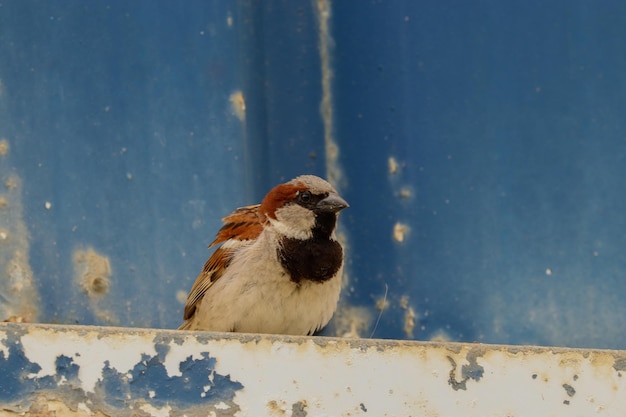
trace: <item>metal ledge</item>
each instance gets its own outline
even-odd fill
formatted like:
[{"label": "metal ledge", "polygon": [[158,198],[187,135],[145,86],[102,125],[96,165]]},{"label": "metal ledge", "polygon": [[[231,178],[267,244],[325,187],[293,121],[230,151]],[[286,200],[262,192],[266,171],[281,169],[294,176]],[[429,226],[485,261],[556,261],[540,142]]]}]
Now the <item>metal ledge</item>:
[{"label": "metal ledge", "polygon": [[75,416],[294,416],[531,416],[626,416],[626,351],[588,350],[538,347],[424,342],[188,332],[165,330],[7,323],[0,326],[0,408],[0,415]]}]

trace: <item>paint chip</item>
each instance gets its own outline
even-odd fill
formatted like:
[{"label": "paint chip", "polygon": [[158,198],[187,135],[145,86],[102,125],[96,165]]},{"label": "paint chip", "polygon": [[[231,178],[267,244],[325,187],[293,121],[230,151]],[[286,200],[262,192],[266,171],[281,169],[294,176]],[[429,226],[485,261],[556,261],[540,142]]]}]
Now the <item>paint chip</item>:
[{"label": "paint chip", "polygon": [[399,194],[400,198],[405,199],[412,197],[413,193],[412,189],[410,187],[406,186],[401,188]]},{"label": "paint chip", "polygon": [[5,182],[6,189],[13,190],[19,187],[20,182],[18,178],[11,176],[13,177],[9,177]]},{"label": "paint chip", "polygon": [[246,109],[245,98],[243,94],[239,89],[230,95],[229,99],[232,111],[241,122],[245,122],[246,116]]},{"label": "paint chip", "polygon": [[396,242],[400,243],[404,242],[410,230],[409,226],[405,224],[399,222],[394,225],[393,230],[393,237]]},{"label": "paint chip", "polygon": [[569,397],[573,397],[575,395],[576,391],[571,385],[567,384],[563,384],[562,386],[566,392]]},{"label": "paint chip", "polygon": [[0,138],[0,156],[3,157],[7,155],[9,151],[10,148],[8,140],[6,138],[2,138],[1,140]]},{"label": "paint chip", "polygon": [[388,160],[388,171],[390,175],[393,175],[398,173],[399,169],[399,164],[395,158],[393,157],[389,157]]},{"label": "paint chip", "polygon": [[376,309],[381,312],[389,308],[389,302],[387,299],[386,295],[376,301],[375,306]]},{"label": "paint chip", "polygon": [[362,337],[363,332],[369,328],[372,321],[372,314],[368,308],[343,304],[339,306],[333,317],[332,324],[334,327],[334,332],[337,337],[358,338]]},{"label": "paint chip", "polygon": [[403,330],[405,334],[408,338],[414,338],[414,330],[416,326],[416,319],[417,315],[413,307],[409,305],[409,298],[406,294],[400,298],[399,303],[401,309],[405,310],[404,319],[404,325]]},{"label": "paint chip", "polygon": [[429,340],[433,342],[447,343],[452,341],[452,339],[448,333],[445,330],[439,329],[430,336]]}]

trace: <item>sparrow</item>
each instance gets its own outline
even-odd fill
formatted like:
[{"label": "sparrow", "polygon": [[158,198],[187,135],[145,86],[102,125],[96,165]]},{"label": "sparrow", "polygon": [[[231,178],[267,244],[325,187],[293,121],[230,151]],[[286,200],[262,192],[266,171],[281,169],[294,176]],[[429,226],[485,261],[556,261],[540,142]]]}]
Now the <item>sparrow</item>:
[{"label": "sparrow", "polygon": [[203,330],[229,332],[266,333],[293,335],[309,335],[324,327],[334,314],[340,295],[344,257],[342,247],[334,235],[339,212],[349,205],[326,180],[312,175],[302,175],[269,191],[260,204],[240,208],[222,219],[224,223],[209,248],[220,245],[213,253],[196,279],[187,298],[181,330]]}]

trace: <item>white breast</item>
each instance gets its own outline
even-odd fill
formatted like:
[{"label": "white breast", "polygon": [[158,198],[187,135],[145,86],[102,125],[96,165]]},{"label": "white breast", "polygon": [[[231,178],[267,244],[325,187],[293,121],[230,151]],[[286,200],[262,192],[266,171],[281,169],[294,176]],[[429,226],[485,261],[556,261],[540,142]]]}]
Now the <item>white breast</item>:
[{"label": "white breast", "polygon": [[195,314],[190,329],[255,333],[268,333],[302,335],[310,334],[322,327],[330,320],[336,308],[341,287],[341,267],[335,277],[323,283],[304,280],[299,284],[294,283],[280,264],[277,255],[276,239],[271,229],[266,229],[253,243],[241,247],[224,274],[208,289]]}]

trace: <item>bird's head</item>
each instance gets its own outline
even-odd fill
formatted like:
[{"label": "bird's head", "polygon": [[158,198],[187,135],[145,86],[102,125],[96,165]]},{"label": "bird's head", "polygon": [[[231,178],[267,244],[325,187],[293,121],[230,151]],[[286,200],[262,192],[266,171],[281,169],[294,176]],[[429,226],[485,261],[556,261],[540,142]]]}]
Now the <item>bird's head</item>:
[{"label": "bird's head", "polygon": [[335,228],[339,211],[350,206],[328,182],[316,176],[310,175],[302,175],[286,183],[276,186],[266,195],[261,204],[260,209],[261,213],[278,233],[290,238],[294,238],[303,240],[313,238],[330,238]]}]

